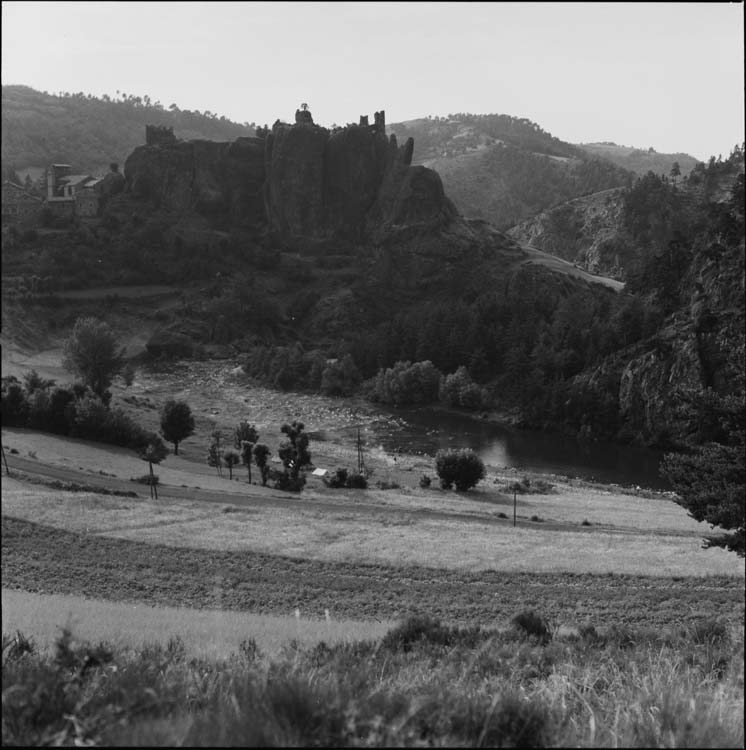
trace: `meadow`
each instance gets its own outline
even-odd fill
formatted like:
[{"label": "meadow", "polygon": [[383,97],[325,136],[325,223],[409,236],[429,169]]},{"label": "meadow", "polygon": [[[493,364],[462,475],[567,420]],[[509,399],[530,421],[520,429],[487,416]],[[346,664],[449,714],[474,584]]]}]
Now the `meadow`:
[{"label": "meadow", "polygon": [[590,626],[567,636],[553,633],[540,618],[525,613],[506,632],[475,627],[455,628],[429,618],[410,618],[378,639],[306,647],[292,640],[281,653],[268,658],[250,638],[226,659],[191,658],[179,638],[126,651],[105,644],[80,642],[67,631],[60,633],[53,654],[40,654],[22,634],[3,639],[3,744],[320,746],[633,747],[743,747],[743,633],[712,621],[691,627],[637,630],[616,626],[601,632]]},{"label": "meadow", "polygon": [[[236,418],[237,386],[225,414],[213,412],[213,402],[201,400],[198,434],[158,468],[163,496],[151,501],[146,487],[132,480],[148,468],[126,450],[19,429],[3,429],[5,453],[26,463],[2,484],[3,744],[80,744],[514,746],[743,746],[743,663],[744,573],[742,560],[719,549],[702,550],[701,539],[710,527],[693,521],[668,495],[488,466],[488,477],[468,494],[418,486],[422,473],[435,473],[428,457],[367,451],[366,462],[392,489],[331,490],[314,478],[298,496],[248,483],[245,469],[221,478],[202,461],[201,442],[216,423]],[[354,413],[305,396],[302,405],[317,428],[354,421]],[[353,466],[352,448],[337,443],[311,442],[314,461],[325,466]],[[271,428],[271,409],[298,408],[288,397],[257,390],[240,397],[245,404],[264,402],[263,429]],[[153,419],[161,395],[154,376],[128,404],[145,419]],[[516,497],[517,525],[513,527],[511,483],[529,477],[534,491]],[[44,477],[47,467],[71,473],[85,489]]]}]

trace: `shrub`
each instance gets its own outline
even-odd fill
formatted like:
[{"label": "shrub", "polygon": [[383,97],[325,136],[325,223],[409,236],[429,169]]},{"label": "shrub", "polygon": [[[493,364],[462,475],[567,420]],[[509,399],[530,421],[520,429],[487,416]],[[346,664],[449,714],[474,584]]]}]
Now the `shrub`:
[{"label": "shrub", "polygon": [[415,644],[422,642],[444,646],[450,646],[452,642],[452,631],[438,620],[426,615],[415,615],[409,617],[403,622],[386,633],[381,642],[382,648],[397,651],[409,652]]},{"label": "shrub", "polygon": [[268,478],[273,481],[275,489],[292,492],[301,492],[305,484],[306,480],[305,475],[301,473],[296,478],[286,471],[282,471],[275,469],[269,469]]},{"label": "shrub", "polygon": [[36,651],[36,647],[32,639],[26,637],[20,630],[16,630],[15,636],[11,637],[5,634],[2,637],[2,653],[5,659],[9,661],[17,660],[25,654],[31,654]]},{"label": "shrub", "polygon": [[376,376],[370,395],[371,400],[397,406],[405,404],[428,404],[437,400],[441,374],[430,360],[414,363],[398,361],[393,367],[380,370]]},{"label": "shrub", "polygon": [[501,696],[494,708],[486,718],[479,739],[481,745],[489,747],[516,747],[533,748],[546,747],[552,744],[549,718],[546,708],[540,700],[527,700],[522,696],[511,692]]},{"label": "shrub", "polygon": [[726,624],[716,619],[709,618],[692,624],[685,630],[684,635],[687,639],[694,643],[699,645],[716,644],[723,644],[728,642],[729,638],[729,633]]},{"label": "shrub", "polygon": [[113,661],[113,650],[108,644],[101,642],[95,646],[86,643],[75,644],[70,630],[66,626],[55,642],[55,664],[62,669],[74,669],[80,674],[93,667],[105,665]]},{"label": "shrub", "polygon": [[450,489],[454,484],[458,491],[465,491],[476,485],[479,481],[485,477],[485,469],[484,464],[477,454],[471,449],[464,449],[460,450],[440,450],[436,456],[436,469],[442,489]]},{"label": "shrub", "polygon": [[532,636],[537,638],[544,642],[551,640],[551,634],[547,620],[531,610],[517,614],[512,620],[511,623],[516,630],[528,636]]},{"label": "shrub", "polygon": [[99,397],[90,394],[84,396],[75,404],[75,414],[71,432],[72,436],[116,445],[131,448],[137,450],[147,444],[150,437],[146,431],[119,409],[109,410]]},{"label": "shrub", "polygon": [[439,401],[450,407],[459,407],[472,410],[480,409],[487,401],[483,389],[473,382],[465,366],[460,366],[457,371],[441,378],[439,386]]},{"label": "shrub", "polygon": [[242,640],[239,645],[239,653],[247,663],[254,663],[260,658],[261,654],[260,650],[254,638],[250,636],[250,638]]},{"label": "shrub", "polygon": [[161,357],[174,359],[191,357],[194,350],[194,343],[191,338],[183,334],[172,331],[159,331],[154,334],[146,344],[146,349],[151,357],[157,358]]},{"label": "shrub", "polygon": [[366,477],[356,472],[349,472],[344,468],[337,468],[335,472],[331,475],[322,479],[326,487],[335,488],[367,489],[368,484]]},{"label": "shrub", "polygon": [[578,628],[578,633],[579,637],[586,641],[595,642],[599,641],[600,637],[595,627],[590,623],[583,623]]},{"label": "shrub", "polygon": [[361,375],[351,356],[347,354],[341,360],[333,361],[326,365],[321,375],[320,389],[322,394],[333,396],[341,396],[351,394],[361,382]]},{"label": "shrub", "polygon": [[364,475],[357,472],[352,472],[348,477],[347,483],[347,487],[351,489],[367,489],[368,485],[367,479]]},{"label": "shrub", "polygon": [[422,475],[419,481],[419,486],[424,489],[429,488],[431,485],[431,478],[427,475]]},{"label": "shrub", "polygon": [[29,406],[24,389],[18,380],[15,376],[7,376],[2,378],[2,426],[25,426],[28,416]]},{"label": "shrub", "polygon": [[401,485],[396,482],[392,481],[377,481],[375,486],[379,489],[384,490],[400,489]]}]

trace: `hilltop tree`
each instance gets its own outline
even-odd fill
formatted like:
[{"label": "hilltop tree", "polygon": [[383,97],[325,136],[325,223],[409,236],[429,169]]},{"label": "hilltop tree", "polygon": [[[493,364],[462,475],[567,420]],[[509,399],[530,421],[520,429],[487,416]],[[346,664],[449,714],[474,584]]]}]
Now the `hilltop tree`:
[{"label": "hilltop tree", "polygon": [[269,475],[268,459],[271,454],[269,448],[265,444],[259,443],[254,446],[253,453],[255,462],[260,471],[263,486],[266,486]]},{"label": "hilltop tree", "polygon": [[153,433],[148,438],[147,443],[138,449],[138,454],[142,460],[147,461],[149,465],[150,483],[149,482],[151,498],[158,499],[157,488],[157,479],[154,474],[153,469],[153,464],[159,464],[167,457],[168,453],[167,448],[161,439],[157,434]]},{"label": "hilltop tree", "polygon": [[221,434],[219,430],[215,430],[212,434],[213,441],[208,448],[207,459],[208,465],[216,468],[217,475],[222,476],[222,466],[223,458],[221,450]]},{"label": "hilltop tree", "polygon": [[282,441],[279,447],[278,454],[284,466],[284,472],[275,472],[274,477],[278,489],[294,491],[301,491],[305,483],[305,476],[299,473],[303,467],[310,465],[311,461],[311,456],[308,449],[309,439],[304,430],[304,424],[294,420],[291,424],[283,424],[281,430],[288,438]]},{"label": "hilltop tree", "polygon": [[122,365],[124,349],[120,352],[116,351],[117,344],[115,336],[108,324],[93,317],[82,317],[77,319],[72,332],[64,347],[63,367],[79,377],[97,395],[107,404],[110,398],[108,390],[114,376]]},{"label": "hilltop tree", "polygon": [[254,424],[250,424],[247,420],[242,420],[237,426],[234,431],[234,447],[240,452],[241,460],[247,468],[249,483],[252,483],[251,466],[253,446],[257,443],[259,435]]},{"label": "hilltop tree", "polygon": [[240,462],[241,458],[240,454],[236,450],[232,449],[224,450],[222,457],[225,464],[229,470],[229,479],[232,480],[232,473],[233,467],[237,465]]},{"label": "hilltop tree", "polygon": [[179,443],[194,433],[195,429],[195,421],[188,404],[183,401],[178,401],[171,399],[164,404],[161,414],[160,420],[161,432],[166,441],[174,443],[174,455],[178,455],[178,447]]},{"label": "hilltop tree", "polygon": [[285,468],[293,479],[297,479],[301,468],[310,464],[311,460],[311,455],[308,449],[309,439],[302,422],[294,421],[290,424],[283,424],[280,431],[288,437],[281,444],[278,453]]},{"label": "hilltop tree", "polygon": [[678,161],[674,161],[670,171],[670,175],[673,179],[674,185],[677,177],[681,175],[681,169]]}]

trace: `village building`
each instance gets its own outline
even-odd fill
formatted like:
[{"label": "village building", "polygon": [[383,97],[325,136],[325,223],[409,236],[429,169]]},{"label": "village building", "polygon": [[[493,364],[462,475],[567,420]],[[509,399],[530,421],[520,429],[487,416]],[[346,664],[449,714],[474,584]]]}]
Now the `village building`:
[{"label": "village building", "polygon": [[22,186],[7,179],[2,185],[2,223],[22,223],[28,221],[35,221],[43,205],[42,199],[33,195]]},{"label": "village building", "polygon": [[101,194],[103,183],[103,178],[92,178],[77,187],[74,197],[75,201],[75,211],[76,215],[84,217],[94,217],[98,215],[101,202]]},{"label": "village building", "polygon": [[46,183],[47,193],[46,204],[55,215],[72,217],[74,215],[86,218],[97,216],[100,209],[103,178],[96,178],[89,174],[71,174],[71,166],[64,164],[53,164],[46,170]]}]

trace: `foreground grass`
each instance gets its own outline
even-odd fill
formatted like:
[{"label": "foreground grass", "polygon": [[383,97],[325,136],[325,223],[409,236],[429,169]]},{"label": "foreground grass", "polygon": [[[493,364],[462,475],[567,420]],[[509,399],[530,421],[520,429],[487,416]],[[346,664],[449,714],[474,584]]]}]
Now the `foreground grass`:
[{"label": "foreground grass", "polygon": [[22,635],[3,637],[2,744],[373,746],[460,746],[743,747],[743,633],[711,620],[670,630],[632,630],[617,626],[600,633],[584,626],[578,635],[559,637],[527,622],[506,632],[449,627],[425,618],[412,618],[378,640],[303,648],[292,642],[274,658],[264,657],[252,640],[245,640],[231,658],[219,661],[189,658],[179,638],[126,653],[102,644],[77,643],[69,633],[62,633],[53,656],[38,655]]},{"label": "foreground grass", "polygon": [[104,640],[119,648],[139,648],[149,641],[166,642],[172,637],[181,638],[188,654],[202,658],[226,658],[250,634],[262,651],[269,654],[277,653],[290,639],[305,647],[311,647],[322,641],[330,644],[379,638],[393,625],[392,621],[367,621],[339,619],[322,611],[319,617],[312,618],[299,610],[297,618],[292,608],[285,615],[175,607],[162,607],[89,599],[74,595],[40,594],[2,589],[2,629],[6,632],[20,631],[34,640],[40,651],[50,650],[64,628],[72,629],[79,638],[93,641]]},{"label": "foreground grass", "polygon": [[2,578],[4,587],[40,593],[69,594],[112,601],[286,615],[298,607],[304,616],[322,618],[327,608],[336,620],[397,619],[419,611],[454,623],[502,625],[517,607],[539,608],[560,626],[590,619],[601,625],[670,625],[716,615],[732,623],[742,622],[744,610],[743,579],[732,576],[692,578],[556,573],[514,573],[495,570],[472,572],[414,566],[329,562],[250,552],[216,551],[174,547],[76,533],[2,516]]}]

